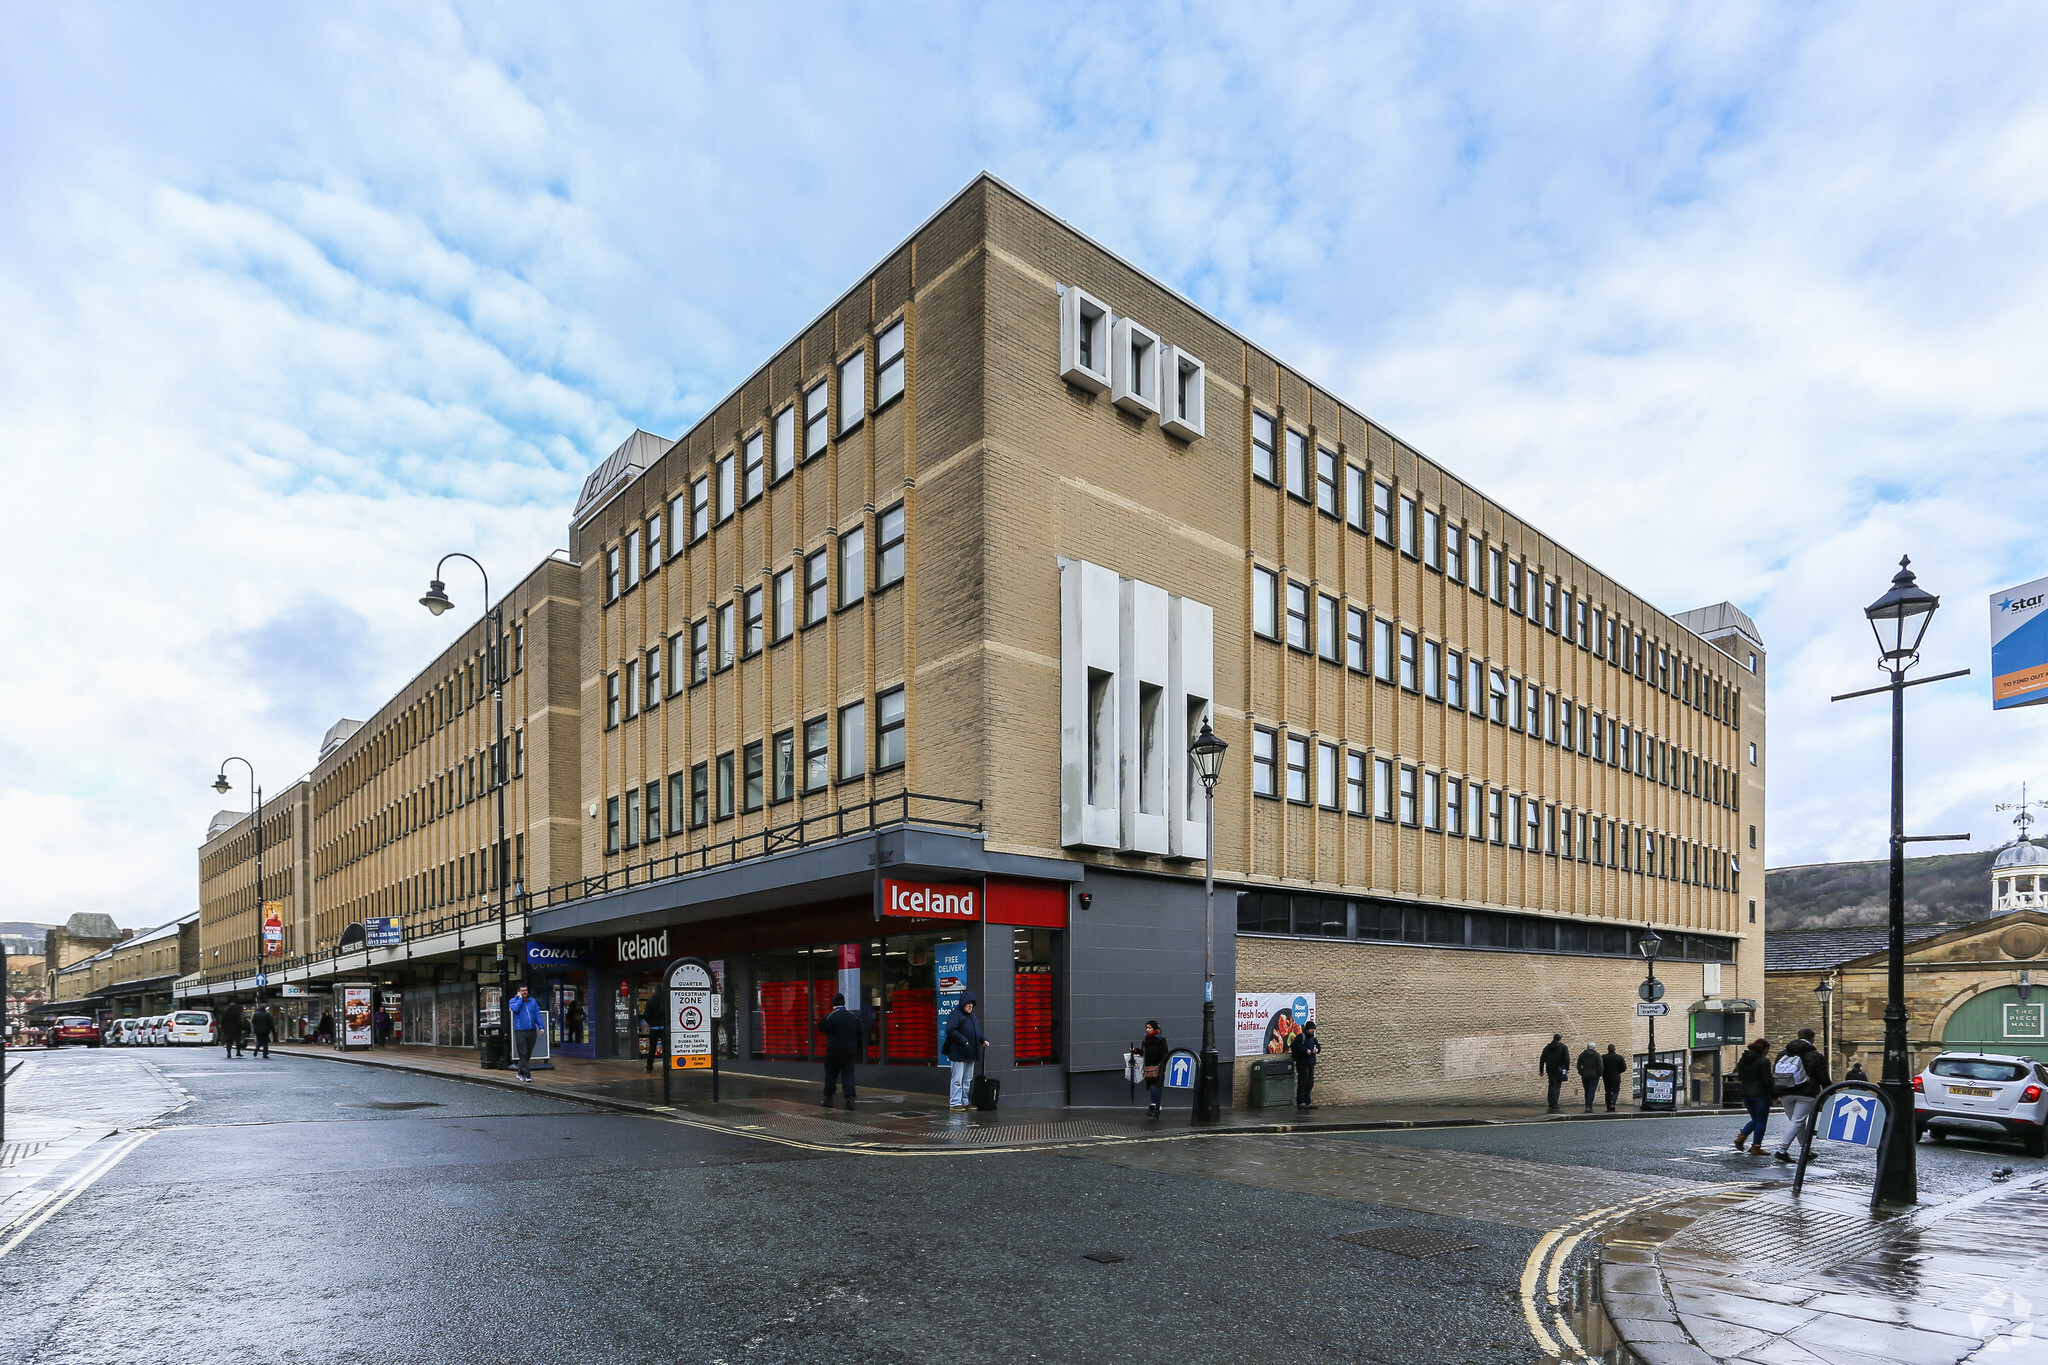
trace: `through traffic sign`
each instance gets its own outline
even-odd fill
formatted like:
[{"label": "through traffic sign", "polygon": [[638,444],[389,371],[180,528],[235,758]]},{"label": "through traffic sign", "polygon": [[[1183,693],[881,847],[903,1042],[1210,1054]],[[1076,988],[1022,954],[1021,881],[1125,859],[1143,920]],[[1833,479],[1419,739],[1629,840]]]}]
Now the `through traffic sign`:
[{"label": "through traffic sign", "polygon": [[1637,1009],[1638,1017],[1644,1017],[1657,1018],[1666,1016],[1669,1011],[1669,1004],[1661,1002],[1639,1002]]}]

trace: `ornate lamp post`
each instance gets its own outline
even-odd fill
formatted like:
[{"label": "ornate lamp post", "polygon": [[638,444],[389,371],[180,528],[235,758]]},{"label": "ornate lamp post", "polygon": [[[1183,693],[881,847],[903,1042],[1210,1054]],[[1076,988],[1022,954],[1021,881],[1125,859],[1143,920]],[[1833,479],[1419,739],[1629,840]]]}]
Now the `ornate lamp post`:
[{"label": "ornate lamp post", "polygon": [[1192,1114],[1195,1121],[1213,1121],[1220,1117],[1218,1055],[1216,1050],[1213,954],[1214,940],[1214,798],[1227,743],[1215,734],[1205,718],[1199,734],[1190,747],[1190,761],[1204,788],[1206,845],[1205,884],[1203,1028]]},{"label": "ornate lamp post", "polygon": [[[262,822],[263,794],[252,764],[247,760],[238,756],[231,756],[221,762],[213,788],[216,792],[225,795],[233,786],[224,774],[227,762],[241,762],[248,772],[251,784],[252,807],[255,843],[255,864],[259,954],[258,973],[263,970],[261,923],[265,908]],[[259,985],[256,1002],[262,1003],[264,990]]]},{"label": "ornate lamp post", "polygon": [[[1638,949],[1646,961],[1646,984],[1642,994],[1645,1001],[1653,1001],[1656,983],[1655,970],[1657,957],[1661,949],[1661,938],[1650,928],[1638,942]],[[1656,1016],[1652,1014],[1647,1019],[1648,1031],[1646,1068],[1657,1063],[1658,1058],[1656,1046]],[[1643,1100],[1647,1105],[1648,1097],[1647,1076],[1643,1083]]]},{"label": "ornate lamp post", "polygon": [[[1831,1036],[1831,999],[1834,986],[1830,978],[1823,977],[1814,988],[1822,1024],[1823,1057],[1832,1059]],[[1832,1075],[1832,1060],[1829,1063]]]}]

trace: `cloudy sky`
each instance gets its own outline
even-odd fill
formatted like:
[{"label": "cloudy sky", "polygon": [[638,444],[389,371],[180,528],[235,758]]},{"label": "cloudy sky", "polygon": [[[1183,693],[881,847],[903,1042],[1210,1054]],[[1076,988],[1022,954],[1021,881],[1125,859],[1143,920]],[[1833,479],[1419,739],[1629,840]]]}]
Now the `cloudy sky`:
[{"label": "cloudy sky", "polygon": [[474,549],[508,581],[562,542],[577,481],[636,425],[674,436],[981,169],[988,169],[1321,381],[1671,611],[1731,598],[1758,619],[1771,654],[1771,865],[1883,854],[1885,707],[1825,698],[1879,679],[1861,615],[1903,551],[1947,602],[1929,637],[1929,664],[1978,672],[1913,694],[1909,820],[1920,831],[2005,835],[1991,804],[2048,779],[2048,710],[1989,713],[1986,593],[2047,573],[2048,369],[2048,12],[2036,5],[1068,6],[574,6],[10,6],[0,13],[0,440],[11,591],[0,607],[0,917],[56,920],[84,908],[139,927],[189,910],[217,760],[245,754],[275,788],[308,769],[329,722],[370,712],[460,629],[413,602],[440,551]]}]

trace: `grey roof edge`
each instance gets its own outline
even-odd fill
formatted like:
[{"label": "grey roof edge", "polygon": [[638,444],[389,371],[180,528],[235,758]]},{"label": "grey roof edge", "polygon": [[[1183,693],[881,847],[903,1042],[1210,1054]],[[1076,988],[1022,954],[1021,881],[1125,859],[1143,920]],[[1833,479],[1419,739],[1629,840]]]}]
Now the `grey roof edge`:
[{"label": "grey roof edge", "polygon": [[1710,643],[1709,637],[1733,632],[1738,634],[1761,650],[1765,648],[1760,631],[1751,617],[1731,602],[1725,601],[1675,614],[1672,619]]}]

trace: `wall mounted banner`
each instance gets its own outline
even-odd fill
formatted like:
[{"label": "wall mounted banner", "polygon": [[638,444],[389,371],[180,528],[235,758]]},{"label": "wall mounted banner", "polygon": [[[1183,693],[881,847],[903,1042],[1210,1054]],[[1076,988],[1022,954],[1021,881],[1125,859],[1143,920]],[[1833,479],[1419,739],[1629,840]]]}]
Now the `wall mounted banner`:
[{"label": "wall mounted banner", "polygon": [[1992,694],[1994,710],[2048,703],[2048,578],[2042,578],[1990,596]]},{"label": "wall mounted banner", "polygon": [[268,900],[263,903],[262,938],[263,956],[281,956],[283,952],[283,923],[282,916],[283,902],[279,900]]},{"label": "wall mounted banner", "polygon": [[962,885],[934,884],[884,879],[882,913],[886,916],[948,919],[977,922],[981,917],[981,896],[977,887]]},{"label": "wall mounted banner", "polygon": [[966,942],[934,944],[934,958],[937,1040],[940,1067],[951,1065],[944,1056],[945,1035],[950,1014],[959,1004],[967,988],[968,957]]},{"label": "wall mounted banner", "polygon": [[367,947],[395,947],[402,945],[402,933],[401,920],[394,917],[372,918],[363,921],[367,937]]},{"label": "wall mounted banner", "polygon": [[1302,1031],[1302,1026],[1315,1019],[1315,994],[1293,992],[1258,993],[1239,992],[1236,996],[1235,1018],[1236,1056],[1258,1056],[1287,1053],[1293,1038]]}]

